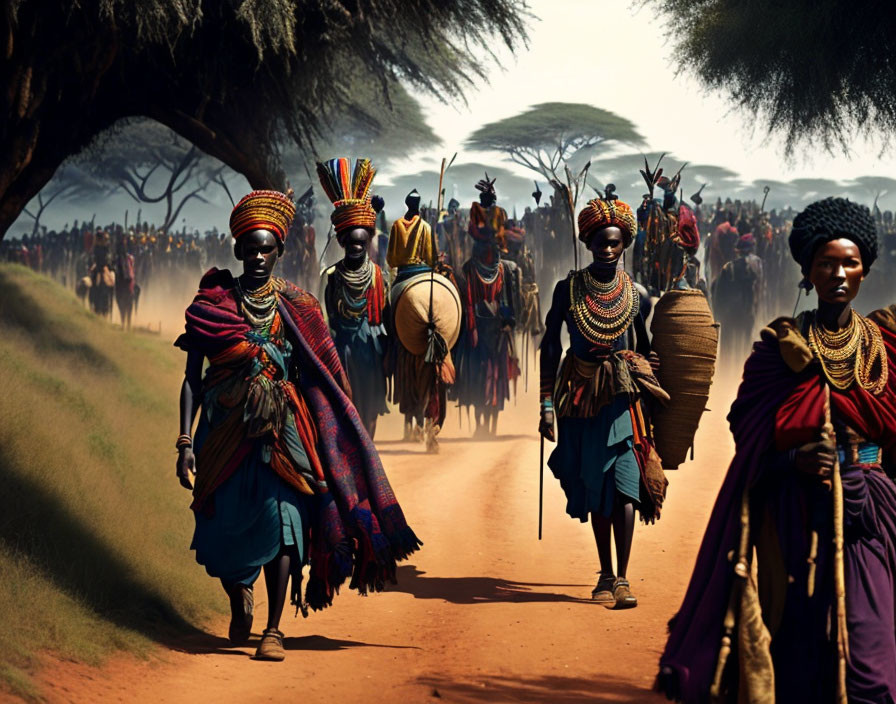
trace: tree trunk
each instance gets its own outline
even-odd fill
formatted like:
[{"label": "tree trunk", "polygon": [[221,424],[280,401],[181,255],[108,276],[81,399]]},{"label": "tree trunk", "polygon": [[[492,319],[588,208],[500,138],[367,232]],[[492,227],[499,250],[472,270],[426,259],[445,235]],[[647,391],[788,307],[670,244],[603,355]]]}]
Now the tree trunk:
[{"label": "tree trunk", "polygon": [[251,107],[235,108],[231,105],[211,104],[196,95],[171,95],[171,84],[153,85],[149,76],[143,90],[134,90],[133,76],[119,66],[119,31],[111,21],[104,23],[86,12],[47,13],[38,8],[39,3],[22,3],[14,17],[9,8],[0,8],[0,241],[31,199],[46,185],[66,158],[79,152],[103,131],[122,118],[144,116],[157,120],[245,176],[253,188],[285,188],[286,179],[275,150],[276,136],[256,130]]}]

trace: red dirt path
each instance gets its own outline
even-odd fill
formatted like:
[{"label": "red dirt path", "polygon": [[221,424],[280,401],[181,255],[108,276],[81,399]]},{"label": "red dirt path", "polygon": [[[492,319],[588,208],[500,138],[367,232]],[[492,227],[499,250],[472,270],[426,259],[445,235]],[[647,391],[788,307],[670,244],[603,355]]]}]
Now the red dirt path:
[{"label": "red dirt path", "polygon": [[[696,460],[669,474],[670,486],[661,521],[656,526],[637,525],[629,576],[641,605],[632,611],[611,611],[589,602],[598,562],[590,528],[565,516],[563,493],[546,468],[544,541],[537,541],[538,453],[536,400],[523,397],[501,417],[497,442],[475,442],[449,417],[440,456],[425,455],[420,446],[401,442],[397,413],[382,426],[377,441],[391,481],[410,521],[426,546],[399,570],[399,585],[365,599],[345,590],[331,608],[306,620],[285,615],[281,628],[286,634],[287,660],[282,663],[261,663],[250,660],[266,610],[263,586],[258,583],[256,627],[251,647],[231,648],[225,639],[227,620],[211,625],[215,635],[184,641],[182,651],[161,649],[150,662],[119,655],[99,669],[49,659],[39,681],[50,702],[254,702],[259,701],[348,702],[550,702],[556,704],[665,701],[650,691],[668,621],[680,604],[709,512],[733,449],[724,419],[730,397],[717,390],[697,437]],[[193,559],[185,548],[184,561]]]}]

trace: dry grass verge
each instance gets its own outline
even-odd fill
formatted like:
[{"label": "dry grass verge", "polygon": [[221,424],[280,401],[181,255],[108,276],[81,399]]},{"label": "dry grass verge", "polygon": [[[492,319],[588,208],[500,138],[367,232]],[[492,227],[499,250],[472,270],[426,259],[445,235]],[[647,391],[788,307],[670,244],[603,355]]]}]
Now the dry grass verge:
[{"label": "dry grass verge", "polygon": [[70,292],[46,278],[16,265],[0,265],[0,594],[0,688],[31,700],[41,698],[31,679],[40,651],[52,651],[63,657],[95,664],[114,649],[147,654],[153,642],[173,642],[198,629],[214,608],[226,605],[215,593],[216,586],[193,561],[188,550],[192,525],[188,493],[175,481],[173,441],[177,434],[177,401],[183,358],[168,339],[124,333],[86,311]]}]

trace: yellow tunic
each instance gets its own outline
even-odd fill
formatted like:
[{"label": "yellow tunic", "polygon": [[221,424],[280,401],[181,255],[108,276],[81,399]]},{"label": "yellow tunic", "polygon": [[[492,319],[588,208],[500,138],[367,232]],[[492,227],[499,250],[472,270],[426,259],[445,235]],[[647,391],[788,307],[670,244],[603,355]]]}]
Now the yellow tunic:
[{"label": "yellow tunic", "polygon": [[401,218],[395,221],[391,229],[387,252],[387,263],[391,269],[411,265],[421,265],[435,266],[437,256],[431,226],[417,214],[410,219]]}]

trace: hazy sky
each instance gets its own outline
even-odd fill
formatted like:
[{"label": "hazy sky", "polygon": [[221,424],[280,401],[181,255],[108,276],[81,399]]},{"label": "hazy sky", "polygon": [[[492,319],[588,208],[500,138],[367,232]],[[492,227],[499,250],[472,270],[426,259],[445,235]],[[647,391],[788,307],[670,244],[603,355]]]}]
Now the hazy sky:
[{"label": "hazy sky", "polygon": [[[502,70],[483,57],[491,82],[468,90],[468,103],[446,105],[430,95],[418,94],[425,116],[444,143],[431,153],[413,155],[382,169],[376,182],[385,187],[391,176],[438,169],[441,158],[458,152],[458,163],[482,162],[503,166],[528,179],[533,174],[504,160],[500,154],[466,151],[462,142],[480,125],[519,113],[535,103],[553,101],[588,103],[617,113],[634,122],[645,139],[644,151],[666,151],[692,163],[721,165],[737,172],[746,183],[762,179],[784,181],[804,177],[820,177],[841,181],[863,175],[896,177],[896,154],[881,158],[873,145],[857,142],[851,155],[829,155],[808,148],[799,150],[789,162],[784,160],[781,139],[769,139],[763,126],[754,129],[754,116],[734,111],[721,95],[705,93],[686,70],[676,73],[680,67],[665,36],[664,22],[639,4],[605,0],[531,0],[530,46],[518,45],[516,56],[499,47]],[[209,205],[191,204],[183,213],[189,227],[203,230],[213,225],[225,230],[231,205],[219,188],[213,191]],[[119,194],[98,207],[97,222],[121,221],[125,207],[134,215],[139,205]],[[52,228],[85,215],[60,206],[45,215],[45,224]],[[475,198],[473,183],[456,183],[458,197],[465,203]],[[13,236],[30,227],[30,219],[24,218],[10,231]],[[884,207],[896,207],[896,191],[880,199]],[[686,171],[683,185],[689,194],[695,175]],[[143,205],[143,215],[154,220],[154,209]],[[387,213],[394,216],[397,204],[387,202]],[[241,180],[235,191],[248,190],[248,184]],[[455,190],[450,176],[447,183],[449,197]],[[609,149],[608,156],[632,148]],[[423,193],[425,201],[436,195]]]},{"label": "hazy sky", "polygon": [[[668,151],[692,163],[715,164],[738,171],[746,182],[761,179],[787,180],[800,177],[825,177],[840,181],[863,175],[896,176],[896,156],[880,159],[874,145],[856,144],[851,158],[799,150],[790,163],[784,162],[781,139],[770,140],[764,127],[753,129],[754,115],[734,111],[722,96],[705,93],[686,70],[675,75],[680,66],[665,35],[665,27],[648,6],[607,0],[530,0],[532,12],[538,18],[531,23],[529,48],[520,46],[515,57],[501,52],[504,70],[492,70],[489,85],[469,93],[468,105],[446,106],[434,98],[418,95],[430,124],[444,141],[444,155],[459,151],[458,161],[492,161],[498,156],[465,151],[463,140],[481,124],[517,114],[532,104],[551,101],[588,103],[615,112],[632,121],[646,140],[645,151]],[[408,172],[436,168],[443,154],[418,155],[389,169]]]}]

